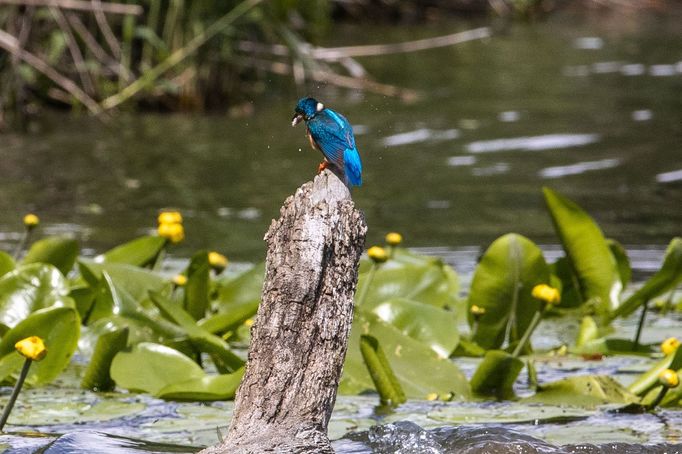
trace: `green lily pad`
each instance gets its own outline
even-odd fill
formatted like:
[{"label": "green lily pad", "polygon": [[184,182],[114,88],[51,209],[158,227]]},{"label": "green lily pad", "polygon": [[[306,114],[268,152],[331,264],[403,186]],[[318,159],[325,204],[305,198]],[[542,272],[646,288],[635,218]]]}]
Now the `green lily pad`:
[{"label": "green lily pad", "polygon": [[667,248],[662,266],[648,281],[609,315],[611,319],[628,316],[638,308],[652,299],[674,288],[682,282],[682,238],[677,237],[673,239]]},{"label": "green lily pad", "polygon": [[[458,278],[454,270],[440,260],[432,258],[422,264],[416,264],[410,263],[395,267],[382,266],[375,272],[361,309],[369,310],[386,301],[397,298],[403,298],[435,306],[441,308],[446,307],[455,308],[458,304],[457,294],[459,289]],[[364,273],[359,276],[357,288],[360,295],[363,290],[370,273]]]},{"label": "green lily pad", "polygon": [[623,404],[638,402],[639,398],[609,376],[573,376],[552,383],[541,385],[536,394],[521,401],[528,403],[540,403],[554,405],[578,406],[590,409],[601,405],[614,403]]},{"label": "green lily pad", "polygon": [[524,366],[524,362],[506,352],[498,350],[489,350],[485,355],[471,379],[471,385],[472,391],[476,394],[486,396],[494,396],[500,399],[508,399],[514,396],[513,385]]},{"label": "green lily pad", "polygon": [[381,320],[396,327],[404,334],[430,347],[441,357],[446,358],[453,352],[459,341],[459,336],[457,328],[457,319],[454,313],[437,307],[413,301],[403,298],[398,298],[383,302],[371,310]]},{"label": "green lily pad", "polygon": [[0,251],[0,277],[13,270],[17,267],[12,256],[3,251]]},{"label": "green lily pad", "polygon": [[0,278],[0,322],[6,326],[12,327],[25,318],[33,311],[51,306],[65,299],[68,292],[67,282],[59,270],[53,266],[48,264],[34,263],[36,264],[23,265]]},{"label": "green lily pad", "polygon": [[120,352],[115,356],[111,365],[111,376],[118,386],[134,391],[142,391],[155,395],[169,385],[195,379],[199,379],[205,376],[204,370],[191,359],[174,349],[163,345],[144,342],[136,345],[130,352]]},{"label": "green lily pad", "polygon": [[209,332],[215,334],[221,334],[235,330],[247,320],[256,314],[259,306],[259,301],[237,304],[231,304],[229,311],[216,314],[198,321],[197,325]]},{"label": "green lily pad", "polygon": [[51,264],[57,268],[62,274],[66,275],[73,267],[79,252],[79,246],[77,241],[73,238],[56,236],[42,239],[34,243],[29,250],[23,260],[23,264],[40,263]]},{"label": "green lily pad", "polygon": [[126,348],[128,339],[129,330],[127,327],[118,330],[105,333],[100,336],[82,380],[81,387],[95,391],[112,391],[116,385],[110,375],[110,369],[113,359],[118,352]]},{"label": "green lily pad", "polygon": [[207,375],[200,378],[196,378],[168,385],[159,391],[156,396],[163,399],[172,400],[181,400],[204,401],[227,400],[233,399],[243,376],[244,370],[243,368],[230,374],[214,375]]},{"label": "green lily pad", "polygon": [[632,271],[629,258],[625,249],[618,241],[609,238],[607,241],[608,246],[616,261],[618,272],[623,288],[625,288],[630,282],[632,275]]},{"label": "green lily pad", "polygon": [[346,394],[356,394],[369,390],[374,390],[374,386],[365,366],[360,349],[360,335],[369,334],[378,339],[395,374],[408,398],[424,399],[428,394],[450,395],[455,399],[467,399],[471,394],[468,382],[457,366],[449,360],[439,357],[432,349],[402,333],[396,328],[380,320],[371,314],[362,315],[358,313],[353,324],[339,392]]},{"label": "green lily pad", "polygon": [[112,281],[122,288],[132,297],[134,301],[142,301],[147,298],[148,291],[160,291],[167,283],[162,277],[152,271],[127,264],[121,263],[98,263],[92,260],[80,258],[78,263],[81,274],[90,286],[94,288],[99,284],[102,278],[102,273],[105,272],[109,275]]},{"label": "green lily pad", "polygon": [[144,236],[118,246],[106,252],[95,259],[98,262],[127,264],[142,267],[153,264],[166,243],[166,239],[158,236]]},{"label": "green lily pad", "polygon": [[204,317],[208,308],[209,302],[210,267],[207,251],[200,251],[192,257],[187,270],[187,282],[185,288],[185,294],[184,304],[185,310],[192,316],[194,320],[198,320]]},{"label": "green lily pad", "polygon": [[32,364],[27,377],[27,382],[35,384],[43,384],[54,380],[68,364],[77,347],[80,331],[80,319],[74,307],[51,307],[36,311],[19,323],[5,334],[0,342],[0,358],[9,355],[16,355],[14,346],[18,341],[31,336],[37,336],[43,339],[48,352],[44,359]]},{"label": "green lily pad", "polygon": [[476,343],[487,349],[495,349],[502,346],[507,336],[507,342],[512,343],[519,340],[529,325],[534,315],[540,309],[540,304],[531,294],[533,287],[540,284],[549,282],[549,269],[539,248],[530,240],[520,235],[511,233],[503,236],[494,241],[484,254],[476,268],[472,281],[469,299],[469,307],[475,305],[486,310],[478,322],[478,328],[473,338]]},{"label": "green lily pad", "polygon": [[594,301],[595,306],[600,314],[606,314],[618,307],[620,293],[623,288],[617,263],[601,230],[592,218],[574,202],[548,188],[543,188],[546,203],[554,225],[578,282],[583,302],[590,300]]},{"label": "green lily pad", "polygon": [[556,422],[585,419],[595,414],[596,411],[575,407],[536,404],[521,402],[505,402],[490,404],[466,404],[442,406],[428,412],[428,417],[441,423],[456,424],[480,424],[491,423],[498,424]]},{"label": "green lily pad", "polygon": [[252,268],[234,277],[222,277],[217,281],[218,297],[215,303],[215,309],[219,312],[230,312],[233,305],[238,305],[256,303],[260,302],[264,276],[265,272],[265,263],[260,263]]}]

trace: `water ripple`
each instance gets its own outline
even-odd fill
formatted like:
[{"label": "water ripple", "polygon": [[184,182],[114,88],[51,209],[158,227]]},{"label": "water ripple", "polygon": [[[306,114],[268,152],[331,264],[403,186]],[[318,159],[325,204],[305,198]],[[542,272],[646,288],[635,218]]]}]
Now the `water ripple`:
[{"label": "water ripple", "polygon": [[551,134],[538,136],[511,138],[481,141],[477,141],[466,145],[467,152],[476,153],[482,153],[517,150],[520,151],[535,151],[551,149],[557,149],[589,145],[593,143],[598,142],[600,138],[600,134]]},{"label": "water ripple", "polygon": [[600,170],[617,167],[622,162],[618,159],[603,159],[603,160],[583,162],[570,165],[549,167],[541,170],[538,175],[544,178],[559,178],[564,176],[581,174],[589,171]]}]

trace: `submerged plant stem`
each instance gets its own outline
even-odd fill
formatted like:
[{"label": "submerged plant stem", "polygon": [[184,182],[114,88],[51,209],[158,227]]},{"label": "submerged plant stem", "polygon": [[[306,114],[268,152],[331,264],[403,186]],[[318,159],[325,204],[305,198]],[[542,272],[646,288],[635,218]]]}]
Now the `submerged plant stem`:
[{"label": "submerged plant stem", "polygon": [[515,358],[519,356],[528,342],[533,332],[536,328],[541,320],[542,316],[544,312],[544,307],[535,313],[531,322],[524,333],[521,339],[515,348],[512,354]]},{"label": "submerged plant stem", "polygon": [[6,423],[11,412],[25,380],[29,370],[32,360],[27,358],[24,363],[19,377],[15,385],[11,395],[0,419],[0,432],[3,430]]},{"label": "submerged plant stem", "polygon": [[646,317],[648,310],[648,301],[643,306],[638,325],[635,337],[633,341],[633,348],[632,346],[633,351],[637,351],[639,347],[640,340],[641,334]]}]

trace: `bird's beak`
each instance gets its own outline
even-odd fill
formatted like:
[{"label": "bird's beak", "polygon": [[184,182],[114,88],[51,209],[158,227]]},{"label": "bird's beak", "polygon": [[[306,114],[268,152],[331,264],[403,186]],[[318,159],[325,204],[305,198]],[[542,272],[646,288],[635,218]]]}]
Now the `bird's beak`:
[{"label": "bird's beak", "polygon": [[293,116],[292,121],[292,127],[294,127],[304,119],[303,115],[297,113]]}]

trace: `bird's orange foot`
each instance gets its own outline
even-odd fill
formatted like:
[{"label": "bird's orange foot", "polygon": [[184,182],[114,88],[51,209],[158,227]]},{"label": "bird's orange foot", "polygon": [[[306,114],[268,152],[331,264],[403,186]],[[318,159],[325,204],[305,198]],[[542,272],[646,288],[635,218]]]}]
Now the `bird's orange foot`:
[{"label": "bird's orange foot", "polygon": [[320,173],[327,168],[328,168],[329,164],[329,162],[328,161],[324,161],[320,163],[318,167],[318,174]]}]

